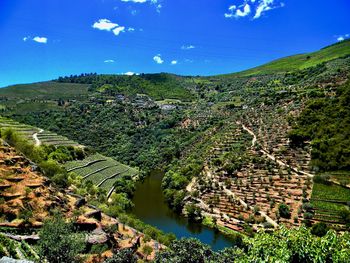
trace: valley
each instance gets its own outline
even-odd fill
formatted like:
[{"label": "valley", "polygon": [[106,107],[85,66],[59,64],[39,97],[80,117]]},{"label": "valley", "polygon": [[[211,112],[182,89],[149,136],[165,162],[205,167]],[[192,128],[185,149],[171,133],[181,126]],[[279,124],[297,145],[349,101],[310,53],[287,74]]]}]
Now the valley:
[{"label": "valley", "polygon": [[[214,262],[226,262],[225,253],[233,253],[242,262],[253,262],[255,246],[270,246],[261,242],[270,238],[269,245],[276,245],[281,235],[287,240],[293,235],[316,243],[334,236],[338,241],[347,240],[350,223],[350,158],[349,153],[350,81],[350,41],[346,40],[312,53],[284,58],[250,70],[232,74],[205,77],[181,76],[170,74],[111,75],[85,74],[62,77],[48,82],[20,85],[0,89],[0,125],[2,141],[1,176],[1,232],[8,234],[8,228],[17,233],[29,227],[39,229],[45,227],[45,217],[55,218],[50,209],[57,207],[64,218],[88,224],[93,235],[109,235],[99,250],[85,249],[84,253],[94,259],[85,262],[101,262],[126,247],[133,249],[131,254],[145,261],[158,260],[175,250],[182,237],[196,237],[209,246],[206,251],[215,258]],[[349,245],[345,245],[340,261],[350,255]],[[34,246],[29,246],[30,257],[39,258]],[[73,205],[80,199],[84,200],[83,206],[76,210]],[[3,249],[5,255],[11,255],[9,250]],[[274,249],[266,248],[266,254]]]}]

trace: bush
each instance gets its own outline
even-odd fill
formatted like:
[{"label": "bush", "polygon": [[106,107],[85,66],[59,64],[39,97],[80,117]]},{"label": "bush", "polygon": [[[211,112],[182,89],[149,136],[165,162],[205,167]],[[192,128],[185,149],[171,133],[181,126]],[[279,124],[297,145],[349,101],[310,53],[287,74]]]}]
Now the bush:
[{"label": "bush", "polygon": [[339,215],[346,224],[350,223],[350,212],[349,208],[344,207],[339,211]]},{"label": "bush", "polygon": [[44,161],[39,164],[40,167],[43,171],[44,175],[48,177],[52,177],[56,174],[60,173],[64,171],[63,168],[61,168],[57,162],[53,160],[47,160],[49,161]]},{"label": "bush", "polygon": [[115,253],[114,253],[113,257],[110,258],[103,262],[106,263],[136,263],[137,261],[137,257],[136,257],[131,249],[121,249],[123,250],[119,250]]},{"label": "bush", "polygon": [[281,217],[289,219],[291,216],[291,214],[289,206],[283,203],[281,205],[280,203],[278,210],[279,214]]},{"label": "bush", "polygon": [[318,183],[326,185],[330,185],[332,183],[329,181],[330,177],[329,175],[324,174],[322,175],[318,175],[314,176],[313,181],[316,183]]},{"label": "bush", "polygon": [[320,222],[318,223],[317,223],[312,226],[311,232],[314,236],[315,235],[319,237],[322,237],[326,235],[329,229],[329,228],[325,223],[321,222]]},{"label": "bush", "polygon": [[82,252],[85,247],[84,235],[73,232],[73,225],[64,221],[59,214],[56,214],[53,219],[45,222],[42,228],[39,233],[40,240],[38,244],[39,251],[39,255],[42,260],[46,259],[49,263],[73,263],[82,261],[77,255]]},{"label": "bush", "polygon": [[185,207],[189,220],[197,221],[201,221],[202,220],[201,209],[197,206],[193,204],[189,204],[185,206]]},{"label": "bush", "polygon": [[155,261],[157,263],[169,262],[184,263],[190,263],[209,262],[211,258],[215,255],[208,245],[205,245],[198,240],[193,238],[189,238],[187,239],[183,239],[174,241],[169,247],[169,249],[161,252],[157,254]]}]

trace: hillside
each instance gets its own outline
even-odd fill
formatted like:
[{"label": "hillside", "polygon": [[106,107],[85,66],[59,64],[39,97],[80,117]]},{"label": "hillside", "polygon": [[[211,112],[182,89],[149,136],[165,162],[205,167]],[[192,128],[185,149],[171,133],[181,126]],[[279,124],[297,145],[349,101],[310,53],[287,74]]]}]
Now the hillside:
[{"label": "hillside", "polygon": [[2,88],[0,90],[0,97],[5,97],[9,99],[35,99],[39,100],[50,99],[73,99],[82,97],[87,95],[89,85],[84,84],[66,83],[59,83],[50,81],[52,82],[42,82],[30,84],[15,85],[13,86]]},{"label": "hillside", "polygon": [[[168,246],[173,236],[163,234],[153,228],[149,228],[129,214],[136,186],[135,181],[159,169],[163,172],[160,179],[164,198],[170,207],[179,215],[189,218],[188,224],[201,224],[219,231],[233,238],[239,249],[231,253],[246,251],[271,238],[278,241],[284,233],[292,233],[314,242],[327,239],[336,234],[328,229],[342,233],[350,230],[349,148],[348,144],[349,122],[349,106],[350,41],[344,41],[312,53],[284,58],[250,70],[234,74],[205,77],[182,77],[164,73],[129,76],[84,74],[77,76],[62,77],[50,83],[53,92],[41,98],[41,106],[30,108],[37,100],[18,89],[0,97],[3,127],[11,127],[35,142],[39,139],[43,144],[35,146],[46,151],[44,163],[56,161],[65,172],[54,173],[51,179],[55,183],[83,196],[107,214],[120,217],[139,230]],[[85,96],[59,98],[57,90],[62,85],[88,85]],[[283,247],[287,262],[312,262],[307,253],[305,258],[289,247]],[[249,262],[255,257],[253,253],[235,255],[247,259],[238,262]],[[173,251],[182,250],[181,245],[176,241],[170,246]],[[259,234],[261,229],[274,233],[267,237]],[[165,258],[172,256],[170,251],[159,254]],[[209,248],[206,255],[219,256]],[[287,246],[289,234],[285,235],[283,246]],[[227,262],[221,253],[217,262]],[[9,133],[4,133],[5,138],[9,141]],[[196,248],[207,250],[197,243]],[[24,102],[28,107],[20,107]]]},{"label": "hillside", "polygon": [[[156,242],[145,237],[145,235],[128,226],[124,225],[120,221],[105,214],[95,207],[87,204],[84,198],[65,191],[60,190],[51,184],[50,180],[37,171],[33,171],[35,165],[0,139],[0,195],[1,199],[0,208],[1,215],[0,220],[0,256],[10,256],[14,258],[40,260],[38,255],[42,255],[39,248],[45,240],[41,229],[47,228],[52,220],[53,226],[57,232],[64,222],[54,216],[58,213],[65,220],[72,220],[75,231],[75,238],[79,240],[79,235],[83,235],[84,249],[85,258],[84,262],[100,262],[121,250],[131,248],[141,259],[149,256],[143,254],[143,246],[149,246],[154,247]],[[64,237],[56,236],[51,245],[63,238],[70,239],[66,232]],[[65,257],[56,255],[57,258],[62,257],[62,263]],[[156,248],[163,249],[160,244]]]},{"label": "hillside", "polygon": [[339,58],[345,57],[350,55],[350,40],[345,40],[330,46],[321,49],[321,50],[309,53],[296,55],[283,58],[275,60],[266,64],[244,71],[232,74],[224,75],[225,76],[236,76],[238,77],[258,75],[271,74],[291,72],[296,70],[300,70],[316,66],[316,65]]}]

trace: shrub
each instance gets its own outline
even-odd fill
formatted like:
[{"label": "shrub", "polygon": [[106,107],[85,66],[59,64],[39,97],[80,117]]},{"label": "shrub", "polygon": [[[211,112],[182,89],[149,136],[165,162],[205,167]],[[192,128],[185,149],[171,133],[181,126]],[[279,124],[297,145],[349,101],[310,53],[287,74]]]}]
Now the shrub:
[{"label": "shrub", "polygon": [[279,214],[281,217],[289,219],[291,216],[291,214],[289,206],[283,203],[279,205],[278,210]]},{"label": "shrub", "polygon": [[73,232],[73,225],[64,221],[59,214],[56,214],[53,219],[45,222],[42,228],[39,233],[40,240],[38,244],[39,251],[39,255],[42,260],[46,259],[49,263],[68,263],[81,262],[81,260],[78,256],[79,253],[82,252],[85,246],[84,239],[84,235]]},{"label": "shrub", "polygon": [[316,183],[318,183],[326,185],[330,185],[332,183],[329,181],[330,177],[329,175],[324,174],[322,175],[318,175],[314,176],[313,181]]},{"label": "shrub", "polygon": [[113,257],[110,258],[103,262],[106,263],[127,263],[125,262],[131,263],[135,263],[137,262],[137,258],[134,254],[132,250],[133,249],[121,249],[114,253]]},{"label": "shrub", "polygon": [[320,222],[318,223],[317,223],[312,226],[311,232],[314,236],[315,235],[319,237],[322,237],[326,235],[329,229],[329,228],[325,223],[321,222]]}]

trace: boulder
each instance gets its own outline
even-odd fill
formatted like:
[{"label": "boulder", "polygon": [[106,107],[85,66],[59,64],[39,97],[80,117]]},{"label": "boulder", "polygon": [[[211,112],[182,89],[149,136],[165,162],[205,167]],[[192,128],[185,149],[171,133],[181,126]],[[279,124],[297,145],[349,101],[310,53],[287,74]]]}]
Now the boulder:
[{"label": "boulder", "polygon": [[99,221],[103,220],[102,219],[102,212],[99,210],[95,210],[90,212],[89,212],[85,214],[85,217],[89,218],[93,218]]},{"label": "boulder", "polygon": [[78,208],[79,208],[86,204],[86,199],[85,198],[82,198],[78,199],[75,203],[75,207]]},{"label": "boulder", "polygon": [[7,257],[3,257],[0,259],[0,263],[34,263],[33,261],[23,260],[18,260]]},{"label": "boulder", "polygon": [[89,234],[88,234],[87,238],[87,242],[90,244],[104,244],[108,242],[108,237],[106,233],[101,229],[103,228],[97,228]]}]

